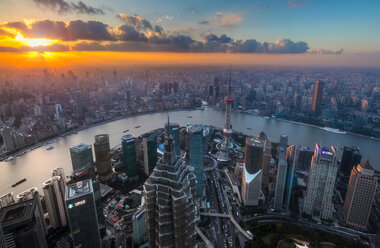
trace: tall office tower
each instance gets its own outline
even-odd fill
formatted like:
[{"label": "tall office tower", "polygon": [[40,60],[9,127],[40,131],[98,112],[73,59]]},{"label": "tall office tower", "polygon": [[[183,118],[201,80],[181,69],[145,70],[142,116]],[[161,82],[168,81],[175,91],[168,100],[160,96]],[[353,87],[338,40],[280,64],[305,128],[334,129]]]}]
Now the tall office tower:
[{"label": "tall office tower", "polygon": [[305,146],[300,146],[297,151],[296,165],[297,169],[307,171],[311,170],[310,169],[311,162],[313,155],[313,151],[311,151],[309,147]]},{"label": "tall office tower", "polygon": [[64,192],[62,188],[62,180],[60,176],[55,176],[48,180],[43,183],[43,189],[45,202],[48,214],[50,224],[53,229],[68,225],[67,224],[66,213],[64,203]]},{"label": "tall office tower", "polygon": [[94,145],[96,162],[97,173],[100,181],[102,182],[106,182],[112,179],[113,174],[112,167],[110,150],[109,135],[107,134],[100,134],[95,136],[95,141]]},{"label": "tall office tower", "polygon": [[0,197],[0,208],[10,205],[14,204],[15,202],[14,195],[13,197],[13,192],[12,192],[5,194]]},{"label": "tall office tower", "polygon": [[257,136],[256,139],[260,140],[264,142],[264,154],[262,168],[262,186],[268,187],[269,185],[269,171],[271,155],[271,143],[264,132],[260,132]]},{"label": "tall office tower", "polygon": [[75,108],[75,114],[80,115],[84,114],[83,113],[83,106],[82,95],[80,91],[76,91],[75,93],[74,91]]},{"label": "tall office tower", "polygon": [[274,202],[274,207],[275,211],[282,211],[283,205],[284,196],[284,192],[286,180],[287,168],[287,164],[285,150],[280,144],[279,151],[280,149],[277,171],[277,177],[275,189]]},{"label": "tall office tower", "polygon": [[295,93],[294,100],[294,110],[296,111],[300,111],[301,107],[302,96],[297,93]]},{"label": "tall office tower", "polygon": [[289,211],[290,201],[294,184],[294,179],[295,165],[297,158],[298,150],[298,146],[294,145],[287,147],[286,152],[286,156],[287,166],[286,179],[284,193],[284,197],[283,204],[285,211]]},{"label": "tall office tower", "polygon": [[121,139],[123,155],[123,161],[125,166],[125,170],[129,180],[137,180],[138,178],[137,164],[136,157],[136,152],[135,137],[131,134],[127,134],[123,136],[122,135]]},{"label": "tall office tower", "polygon": [[280,137],[280,139],[279,146],[282,147],[286,150],[288,142],[288,136],[286,134],[282,134]]},{"label": "tall office tower", "polygon": [[[356,165],[361,163],[361,156],[360,151],[358,147],[346,147],[345,145],[343,152],[341,160],[340,172],[346,177],[349,177],[353,167]],[[348,180],[345,181],[348,182]]]},{"label": "tall office tower", "polygon": [[164,155],[158,162],[151,175],[144,184],[144,194],[148,240],[150,248],[161,247],[190,247],[194,247],[196,239],[195,224],[195,183],[196,179],[193,173],[193,169],[175,155],[173,140],[169,130],[166,129],[164,145]]},{"label": "tall office tower", "polygon": [[320,81],[316,81],[314,85],[313,95],[312,102],[312,111],[314,115],[317,115],[321,113],[321,109],[322,99],[323,92],[324,82]]},{"label": "tall office tower", "polygon": [[262,167],[264,156],[264,143],[262,140],[253,138],[246,138],[245,149],[245,156],[244,163],[245,161],[244,169],[242,177],[242,186],[241,188],[243,201],[245,205],[250,206],[256,206],[258,205],[261,192],[262,174]]},{"label": "tall office tower", "polygon": [[230,141],[232,134],[231,114],[231,106],[233,102],[232,93],[231,71],[231,67],[230,69],[229,82],[228,90],[228,94],[225,98],[226,110],[225,124],[225,128],[223,129],[224,141],[224,145],[227,147],[231,146],[230,145]]},{"label": "tall office tower", "polygon": [[209,85],[209,96],[213,96],[214,94],[214,86],[213,85]]},{"label": "tall office tower", "polygon": [[71,232],[75,248],[76,247],[89,247],[94,248],[101,247],[101,241],[98,224],[97,209],[96,211],[92,179],[89,180],[81,181],[67,186],[65,198],[65,204],[66,208]]},{"label": "tall office tower", "polygon": [[331,148],[323,147],[316,143],[316,146],[313,157],[308,181],[307,190],[303,205],[303,212],[317,218],[324,219],[329,219],[332,217],[333,209],[332,199],[338,167],[336,155],[336,149],[333,145]]},{"label": "tall office tower", "polygon": [[0,224],[2,228],[4,237],[4,241],[5,247],[17,247],[40,248],[48,248],[46,241],[44,233],[43,225],[41,222],[41,216],[44,213],[40,213],[37,202],[35,198],[17,203],[0,209]]},{"label": "tall office tower", "polygon": [[203,157],[203,138],[202,127],[200,126],[192,126],[189,133],[189,165],[194,168],[194,170],[197,182],[196,183],[196,196],[198,197],[202,197],[204,192],[204,175],[203,168],[204,170]]},{"label": "tall office tower", "polygon": [[11,133],[11,129],[8,127],[4,126],[1,132],[1,134],[3,138],[4,146],[6,151],[9,152],[13,151],[15,149],[15,145],[13,141],[13,139]]},{"label": "tall office tower", "polygon": [[91,145],[81,143],[77,145],[70,148],[70,152],[73,170],[74,171],[88,164],[93,164],[93,158],[92,149]]},{"label": "tall office tower", "polygon": [[366,230],[369,218],[374,197],[375,197],[377,185],[377,178],[373,169],[368,160],[361,164],[358,164],[352,169],[349,183],[344,203],[342,214],[344,219],[347,224],[351,226],[360,230]]},{"label": "tall office tower", "polygon": [[144,240],[144,238],[146,235],[147,228],[146,223],[146,219],[145,210],[144,208],[140,206],[137,211],[133,214],[132,218],[133,234],[133,243],[136,245],[141,245]]},{"label": "tall office tower", "polygon": [[5,248],[5,244],[3,230],[2,229],[1,222],[0,225],[0,248]]},{"label": "tall office tower", "polygon": [[[175,149],[176,155],[179,156],[181,155],[180,146],[180,128],[179,124],[175,123],[169,123],[170,127],[170,134],[172,135]],[[167,127],[168,124],[165,125],[165,129],[166,131]]]},{"label": "tall office tower", "polygon": [[144,170],[146,175],[149,176],[150,174],[153,170],[157,162],[157,137],[155,133],[152,133],[149,137],[145,138],[143,138],[143,142],[144,160]]},{"label": "tall office tower", "polygon": [[46,222],[44,218],[44,214],[41,201],[41,197],[36,187],[35,187],[21,193],[17,195],[18,202],[21,202],[29,200],[34,198],[35,199],[36,199],[38,209],[39,209],[41,220],[42,228],[43,226],[44,235],[47,235],[47,227]]}]

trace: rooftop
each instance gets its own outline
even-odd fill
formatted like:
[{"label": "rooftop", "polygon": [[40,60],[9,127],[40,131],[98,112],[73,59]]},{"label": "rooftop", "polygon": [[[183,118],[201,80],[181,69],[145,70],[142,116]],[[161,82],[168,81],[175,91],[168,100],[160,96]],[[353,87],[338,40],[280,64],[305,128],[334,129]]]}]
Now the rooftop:
[{"label": "rooftop", "polygon": [[0,222],[3,228],[17,224],[20,225],[24,225],[32,219],[34,211],[35,205],[36,207],[36,201],[33,197],[32,199],[21,202],[11,205],[5,207],[0,210]]},{"label": "rooftop", "polygon": [[89,148],[90,146],[90,145],[83,143],[81,143],[77,145],[70,148],[71,151],[76,152],[80,152],[85,150]]},{"label": "rooftop", "polygon": [[93,192],[92,183],[91,179],[87,180],[86,180],[75,183],[67,186],[67,199],[69,199],[76,198],[89,193]]},{"label": "rooftop", "polygon": [[121,138],[122,141],[132,141],[133,140],[134,142],[134,135],[130,134],[125,134],[127,135],[123,135]]}]

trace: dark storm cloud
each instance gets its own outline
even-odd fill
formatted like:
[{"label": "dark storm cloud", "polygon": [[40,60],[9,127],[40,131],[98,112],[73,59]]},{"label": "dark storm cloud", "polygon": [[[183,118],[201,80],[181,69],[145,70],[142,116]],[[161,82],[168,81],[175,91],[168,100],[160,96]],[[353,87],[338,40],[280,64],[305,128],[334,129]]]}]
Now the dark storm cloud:
[{"label": "dark storm cloud", "polygon": [[79,20],[75,20],[77,21],[70,21],[67,27],[68,32],[68,36],[70,40],[88,40],[103,41],[105,40],[110,41],[114,40],[114,38],[110,33],[107,28],[108,28],[108,25],[101,22],[95,21],[90,21],[86,22]]},{"label": "dark storm cloud", "polygon": [[97,14],[103,15],[105,14],[103,10],[99,8],[95,8],[91,6],[87,5],[81,1],[80,1],[76,3],[71,2],[67,2],[63,0],[32,0],[33,2],[37,4],[37,6],[43,7],[55,11],[60,14],[68,13],[70,12],[74,12],[80,14],[98,15]]},{"label": "dark storm cloud", "polygon": [[147,41],[147,39],[144,33],[138,32],[133,26],[127,25],[122,25],[117,28],[120,33],[121,33],[118,37],[119,40],[124,41]]},{"label": "dark storm cloud", "polygon": [[7,23],[2,25],[2,26],[12,28],[14,28],[24,33],[24,32],[29,29],[28,28],[26,24],[22,21],[18,21],[14,22],[7,22]]}]

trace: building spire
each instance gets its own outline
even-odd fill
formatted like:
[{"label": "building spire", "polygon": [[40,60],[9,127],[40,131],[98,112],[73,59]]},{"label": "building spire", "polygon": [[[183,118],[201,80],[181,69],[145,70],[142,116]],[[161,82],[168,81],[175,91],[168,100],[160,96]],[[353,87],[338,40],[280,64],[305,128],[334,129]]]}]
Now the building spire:
[{"label": "building spire", "polygon": [[231,72],[232,68],[230,67],[232,67],[230,63],[229,81],[228,96],[231,97],[232,85]]}]

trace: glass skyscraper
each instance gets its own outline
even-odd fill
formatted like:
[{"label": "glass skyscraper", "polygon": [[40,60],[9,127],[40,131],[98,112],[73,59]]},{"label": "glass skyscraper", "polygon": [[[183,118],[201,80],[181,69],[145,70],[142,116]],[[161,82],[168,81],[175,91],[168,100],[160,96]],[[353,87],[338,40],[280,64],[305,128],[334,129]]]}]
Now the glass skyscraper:
[{"label": "glass skyscraper", "polygon": [[204,174],[203,170],[204,166],[203,161],[203,130],[201,126],[192,126],[189,132],[189,165],[194,168],[195,175],[197,180],[196,187],[196,191],[197,197],[201,197],[203,196],[204,184]]},{"label": "glass skyscraper", "polygon": [[92,164],[93,162],[93,158],[92,149],[90,145],[82,143],[79,144],[70,148],[70,152],[72,163],[73,171],[74,171],[88,164]]},{"label": "glass skyscraper", "polygon": [[133,135],[131,134],[127,134],[123,136],[122,135],[121,142],[122,143],[123,161],[125,166],[125,170],[127,175],[130,180],[134,180],[138,179],[137,163],[136,158],[136,150],[135,139]]},{"label": "glass skyscraper", "polygon": [[155,133],[153,133],[148,137],[143,139],[144,162],[144,170],[145,174],[149,176],[149,175],[153,170],[157,162],[157,138]]}]

